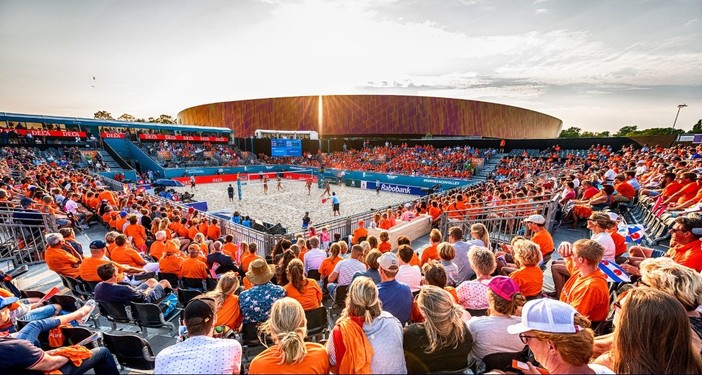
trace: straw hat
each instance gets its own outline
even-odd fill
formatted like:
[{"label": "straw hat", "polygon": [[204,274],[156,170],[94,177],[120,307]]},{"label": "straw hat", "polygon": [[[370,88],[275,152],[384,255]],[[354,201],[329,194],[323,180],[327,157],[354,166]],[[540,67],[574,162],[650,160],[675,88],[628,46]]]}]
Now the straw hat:
[{"label": "straw hat", "polygon": [[264,258],[258,258],[253,260],[249,266],[249,270],[246,274],[246,276],[252,283],[256,285],[263,284],[269,281],[274,275]]}]

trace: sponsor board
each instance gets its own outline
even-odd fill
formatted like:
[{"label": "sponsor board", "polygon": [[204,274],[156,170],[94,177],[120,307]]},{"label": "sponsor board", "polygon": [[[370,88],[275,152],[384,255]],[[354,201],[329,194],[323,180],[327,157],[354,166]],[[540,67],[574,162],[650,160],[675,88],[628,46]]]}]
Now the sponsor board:
[{"label": "sponsor board", "polygon": [[[403,185],[386,183],[380,182],[380,192],[387,192],[405,194],[422,196],[428,194],[419,187]],[[366,181],[361,181],[361,188],[375,190],[377,186],[376,182]]]},{"label": "sponsor board", "polygon": [[25,129],[0,129],[4,132],[8,132],[12,130],[17,134],[21,136],[26,136],[28,133],[35,137],[39,136],[42,137],[74,138],[76,137],[85,138],[87,136],[86,132],[78,131],[66,131],[44,130],[39,130],[33,129],[29,130]]},{"label": "sponsor board", "polygon": [[140,134],[139,137],[141,140],[162,141],[166,140],[171,141],[177,141],[186,142],[190,141],[199,142],[214,142],[225,143],[229,141],[229,137],[213,137],[181,135],[173,135],[151,134]]},{"label": "sponsor board", "polygon": [[108,132],[104,132],[100,134],[103,139],[124,139],[126,134],[122,133]]}]

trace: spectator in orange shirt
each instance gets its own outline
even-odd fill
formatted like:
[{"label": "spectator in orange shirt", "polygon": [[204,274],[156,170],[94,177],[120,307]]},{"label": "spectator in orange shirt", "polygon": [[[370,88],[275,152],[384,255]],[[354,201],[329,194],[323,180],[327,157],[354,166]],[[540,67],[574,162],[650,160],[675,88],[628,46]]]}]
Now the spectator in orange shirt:
[{"label": "spectator in orange shirt", "polygon": [[207,232],[207,236],[209,240],[215,241],[220,239],[221,235],[221,229],[218,224],[218,220],[215,218],[213,218],[210,226],[208,226]]},{"label": "spectator in orange shirt", "polygon": [[391,250],[392,248],[392,244],[388,241],[390,240],[389,233],[386,231],[382,231],[379,236],[380,241],[381,241],[377,248],[381,253],[385,253]]},{"label": "spectator in orange shirt", "polygon": [[225,238],[225,242],[222,247],[222,251],[223,253],[228,255],[234,259],[236,260],[240,260],[240,257],[244,255],[243,254],[239,254],[239,246],[233,243],[234,239],[235,238],[231,235],[227,235]]},{"label": "spectator in orange shirt", "polygon": [[157,231],[155,234],[156,241],[152,243],[149,249],[149,254],[157,260],[161,259],[168,248],[172,248],[174,253],[179,250],[177,244],[172,240],[168,240],[165,231]]},{"label": "spectator in orange shirt", "polygon": [[116,221],[115,224],[115,228],[118,232],[123,233],[125,226],[128,222],[127,215],[128,215],[126,211],[122,211],[120,212],[119,213],[119,217]]},{"label": "spectator in orange shirt", "polygon": [[136,249],[140,252],[145,253],[147,249],[146,240],[147,240],[145,228],[140,224],[138,224],[138,220],[136,215],[129,215],[128,220],[129,224],[125,228],[123,232],[128,238],[131,237],[133,243]]},{"label": "spectator in orange shirt", "polygon": [[315,279],[306,278],[304,272],[304,264],[298,259],[293,259],[288,263],[286,271],[289,283],[283,286],[287,296],[299,301],[305,311],[315,309],[321,306],[322,296],[322,291]]},{"label": "spectator in orange shirt", "polygon": [[188,278],[200,279],[204,279],[208,278],[209,274],[206,264],[202,262],[199,258],[200,251],[200,247],[192,243],[188,248],[188,257],[183,262],[181,266],[181,277]]},{"label": "spectator in orange shirt", "polygon": [[323,260],[319,267],[320,279],[324,281],[326,280],[328,276],[332,273],[337,263],[342,259],[339,255],[341,250],[341,246],[336,242],[331,244],[329,250],[330,254],[327,258]]},{"label": "spectator in orange shirt", "polygon": [[[681,178],[682,188],[663,201],[661,205],[664,207],[674,202],[679,205],[684,203],[689,200],[693,199],[700,187],[697,181],[697,174],[689,172],[683,174]],[[651,210],[655,210],[656,206]]]},{"label": "spectator in orange shirt", "polygon": [[188,238],[193,241],[196,235],[199,231],[198,228],[199,220],[197,219],[193,219],[191,224],[188,230]]},{"label": "spectator in orange shirt", "polygon": [[431,230],[429,240],[430,238],[430,246],[423,250],[421,258],[421,262],[422,266],[430,261],[439,260],[438,248],[438,244],[442,241],[442,233],[437,229],[435,228]]},{"label": "spectator in orange shirt", "polygon": [[[403,235],[403,236],[398,237],[397,242],[397,248],[399,249],[401,245],[406,245],[411,247],[411,241],[408,237]],[[419,257],[418,257],[416,252],[412,251],[412,257],[409,263],[410,266],[416,266],[420,267],[421,265]]]},{"label": "spectator in orange shirt", "polygon": [[392,227],[391,222],[387,213],[383,213],[381,216],[381,220],[379,226],[377,226],[381,229],[387,230],[391,228]]},{"label": "spectator in orange shirt", "polygon": [[65,246],[70,247],[70,245],[67,245],[62,235],[58,233],[50,233],[45,237],[46,242],[49,247],[46,249],[44,257],[49,269],[59,274],[74,278],[78,278],[80,274],[79,267],[82,261],[79,257],[72,255],[69,251],[65,250]]},{"label": "spectator in orange shirt", "polygon": [[134,281],[124,274],[137,274],[145,272],[143,269],[134,267],[124,266],[118,263],[108,260],[104,258],[107,245],[104,241],[96,240],[91,242],[89,246],[90,248],[91,256],[84,259],[79,268],[80,276],[81,279],[88,282],[101,282],[101,280],[97,273],[97,268],[103,264],[108,263],[114,264],[117,269],[118,275],[117,279],[129,283],[133,285],[137,285],[141,283],[140,281]]},{"label": "spectator in orange shirt", "polygon": [[199,247],[202,254],[201,257],[203,262],[206,262],[206,259],[205,254],[209,254],[209,246],[208,241],[205,241],[205,236],[201,233],[197,233],[192,243],[188,246],[188,250],[189,249],[191,245],[196,245]]},{"label": "spectator in orange shirt", "polygon": [[580,313],[594,322],[600,322],[605,320],[609,311],[609,293],[606,275],[599,269],[598,265],[604,255],[604,247],[595,241],[587,239],[581,239],[572,244],[565,242],[560,245],[558,250],[560,255],[565,259],[567,268],[571,276],[564,286],[559,299],[571,305]]},{"label": "spectator in orange shirt", "polygon": [[358,228],[355,229],[353,233],[352,242],[351,240],[352,245],[358,244],[361,241],[366,239],[368,235],[368,231],[367,230],[364,226],[364,222],[363,220],[359,220],[358,224]]},{"label": "spectator in orange shirt", "polygon": [[181,269],[183,261],[184,261],[179,250],[176,250],[172,248],[166,248],[163,257],[159,261],[159,273],[168,273],[177,275],[177,277],[181,277]]},{"label": "spectator in orange shirt", "polygon": [[614,187],[618,194],[614,196],[614,202],[623,202],[628,203],[632,201],[636,194],[636,191],[634,187],[626,181],[626,177],[622,174],[618,174],[614,179]]},{"label": "spectator in orange shirt", "polygon": [[213,298],[217,307],[216,312],[216,317],[215,326],[226,326],[235,331],[240,331],[242,321],[242,317],[239,305],[239,298],[236,293],[239,288],[239,281],[236,272],[228,272],[221,275],[216,286],[215,290],[207,293],[207,297]]},{"label": "spectator in orange shirt", "polygon": [[241,243],[241,268],[245,271],[243,272],[248,272],[249,265],[254,259],[258,258],[257,251],[257,245],[254,243],[249,244]]},{"label": "spectator in orange shirt", "polygon": [[127,242],[127,237],[123,234],[118,234],[115,239],[115,247],[111,252],[111,260],[124,265],[138,268],[142,268],[149,272],[158,272],[158,263],[150,263],[144,260],[139,253],[132,248]]},{"label": "spectator in orange shirt", "polygon": [[538,244],[528,240],[520,240],[515,242],[513,246],[514,258],[519,269],[515,270],[503,266],[502,272],[506,274],[516,282],[519,287],[520,292],[527,298],[539,296],[541,294],[543,286],[543,271],[538,267],[543,258]]},{"label": "spectator in orange shirt", "polygon": [[431,207],[430,207],[428,212],[431,217],[432,221],[433,226],[434,225],[438,224],[439,219],[442,213],[442,211],[439,207],[438,202],[434,200],[434,201],[431,202]]}]

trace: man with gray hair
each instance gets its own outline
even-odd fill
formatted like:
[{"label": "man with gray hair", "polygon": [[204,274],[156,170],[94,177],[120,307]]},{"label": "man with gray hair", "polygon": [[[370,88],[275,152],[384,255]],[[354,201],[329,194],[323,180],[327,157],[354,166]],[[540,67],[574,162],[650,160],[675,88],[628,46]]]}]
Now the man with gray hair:
[{"label": "man with gray hair", "polygon": [[50,233],[44,238],[47,244],[47,248],[45,252],[45,261],[49,269],[59,274],[73,278],[79,278],[79,267],[82,261],[82,256],[76,253],[70,246],[66,244],[63,236],[59,233]]},{"label": "man with gray hair", "polygon": [[314,236],[309,239],[311,249],[305,253],[304,260],[304,270],[306,275],[310,270],[318,270],[322,262],[327,256],[326,251],[319,249],[320,239],[316,236]]}]

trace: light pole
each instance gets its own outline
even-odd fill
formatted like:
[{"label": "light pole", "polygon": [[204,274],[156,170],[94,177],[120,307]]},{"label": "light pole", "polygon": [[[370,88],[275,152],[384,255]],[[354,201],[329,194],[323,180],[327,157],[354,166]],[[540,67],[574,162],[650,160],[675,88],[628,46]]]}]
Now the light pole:
[{"label": "light pole", "polygon": [[685,104],[680,104],[676,107],[678,107],[678,110],[675,117],[673,125],[673,131],[674,131],[679,114],[681,109],[688,106]]}]

